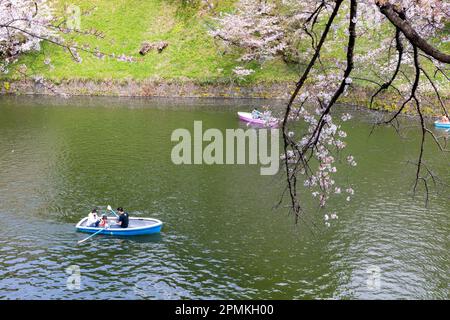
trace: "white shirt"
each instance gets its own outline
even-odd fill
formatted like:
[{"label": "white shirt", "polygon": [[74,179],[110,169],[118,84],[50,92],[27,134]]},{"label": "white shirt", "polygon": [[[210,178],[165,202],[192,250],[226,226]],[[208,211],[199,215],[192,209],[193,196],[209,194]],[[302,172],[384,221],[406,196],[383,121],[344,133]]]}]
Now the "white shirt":
[{"label": "white shirt", "polygon": [[88,215],[87,225],[89,226],[98,221],[98,217],[97,213],[92,213],[91,211]]}]

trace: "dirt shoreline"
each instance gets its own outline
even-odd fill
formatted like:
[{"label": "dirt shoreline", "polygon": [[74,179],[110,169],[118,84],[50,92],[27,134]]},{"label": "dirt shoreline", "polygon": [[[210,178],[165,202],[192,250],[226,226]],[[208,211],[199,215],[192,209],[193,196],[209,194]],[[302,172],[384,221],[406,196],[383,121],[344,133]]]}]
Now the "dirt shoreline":
[{"label": "dirt shoreline", "polygon": [[[289,99],[295,87],[295,82],[271,82],[246,85],[247,84],[199,83],[192,81],[148,80],[103,80],[99,81],[89,80],[64,80],[54,86],[51,82],[41,83],[29,79],[16,81],[0,80],[0,94],[5,95],[56,95],[60,93],[76,96],[99,96],[122,97],[151,97],[174,98],[195,98],[250,99],[287,100]],[[340,99],[342,103],[369,107],[367,104],[373,91],[372,89],[359,87],[352,87],[348,94]],[[394,111],[400,103],[399,97],[386,93],[379,96],[376,103],[371,108],[375,110]],[[440,115],[438,100],[433,101],[434,96],[430,95],[433,104],[423,108],[424,113],[429,116]],[[416,111],[411,107],[406,108],[405,113],[411,114]],[[446,97],[443,102],[447,105],[450,101],[450,97]]]},{"label": "dirt shoreline", "polygon": [[[103,80],[99,81],[91,80],[64,80],[55,85],[56,91],[49,88],[49,86],[29,79],[28,80],[12,81],[10,82],[6,80],[1,81],[0,94],[41,94],[54,95],[58,92],[74,95],[134,97],[141,97],[200,98],[204,97],[211,98],[242,98],[277,99],[288,99],[295,86],[294,82],[265,83],[248,85],[234,84],[210,83],[205,84],[192,81],[148,80]],[[54,85],[48,82],[50,86]]]}]

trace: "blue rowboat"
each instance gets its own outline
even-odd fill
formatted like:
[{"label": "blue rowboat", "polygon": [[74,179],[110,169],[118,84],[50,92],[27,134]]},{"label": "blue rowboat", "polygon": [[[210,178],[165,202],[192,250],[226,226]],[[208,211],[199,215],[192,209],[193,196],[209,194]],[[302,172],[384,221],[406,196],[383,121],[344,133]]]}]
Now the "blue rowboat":
[{"label": "blue rowboat", "polygon": [[76,226],[76,230],[80,232],[93,233],[103,230],[99,234],[111,235],[118,236],[124,236],[147,235],[152,234],[160,232],[163,224],[160,220],[152,218],[143,218],[129,217],[129,226],[126,228],[122,228],[114,224],[108,228],[96,227],[89,227],[86,225],[88,217],[84,217]]},{"label": "blue rowboat", "polygon": [[449,128],[450,130],[450,123],[444,123],[437,121],[434,122],[435,127],[440,128]]}]

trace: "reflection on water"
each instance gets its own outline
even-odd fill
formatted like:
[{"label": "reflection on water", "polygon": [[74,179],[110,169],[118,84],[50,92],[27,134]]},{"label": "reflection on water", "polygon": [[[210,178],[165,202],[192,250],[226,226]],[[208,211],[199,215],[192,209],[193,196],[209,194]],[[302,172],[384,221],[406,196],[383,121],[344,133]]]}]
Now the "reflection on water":
[{"label": "reflection on water", "polygon": [[[175,128],[192,128],[193,120],[203,120],[203,127],[228,128],[245,127],[236,120],[235,111],[262,103],[257,101],[223,101],[199,100],[183,101],[132,99],[95,99],[1,98],[0,103],[0,216],[2,220],[0,239],[0,299],[43,299],[102,298],[133,299],[224,298],[228,299],[295,298],[448,298],[448,244],[450,203],[447,189],[433,195],[427,209],[420,194],[414,198],[410,194],[414,168],[404,164],[417,156],[419,138],[413,130],[401,139],[389,128],[380,128],[370,137],[372,114],[354,111],[355,117],[347,126],[349,148],[358,161],[356,169],[342,174],[341,178],[353,185],[357,192],[353,202],[334,202],[340,219],[329,228],[323,226],[322,213],[309,212],[303,224],[296,227],[284,209],[272,210],[283,189],[283,176],[259,176],[259,166],[174,166],[170,160],[170,135]],[[131,238],[98,236],[80,245],[76,242],[87,235],[74,232],[74,225],[95,205],[104,210],[107,204],[124,206],[133,216],[150,216],[165,222],[161,235]],[[426,149],[428,162],[444,181],[450,181],[449,156],[440,153],[431,145]],[[81,273],[81,289],[67,290],[67,266],[79,265]],[[379,287],[370,286],[371,270],[379,270]]]}]

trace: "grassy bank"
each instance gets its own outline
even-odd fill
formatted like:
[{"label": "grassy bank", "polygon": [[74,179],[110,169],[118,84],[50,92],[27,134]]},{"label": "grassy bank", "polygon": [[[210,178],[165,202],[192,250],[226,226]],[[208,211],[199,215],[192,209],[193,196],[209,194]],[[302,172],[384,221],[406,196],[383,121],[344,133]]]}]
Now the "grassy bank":
[{"label": "grassy bank", "polygon": [[[77,0],[69,2],[62,0],[57,2],[57,8],[63,13],[67,5],[73,4],[78,6],[87,13],[81,17],[81,30],[95,29],[104,32],[104,39],[97,39],[92,36],[78,36],[73,38],[80,44],[89,44],[92,48],[99,47],[100,50],[118,55],[123,54],[136,58],[137,62],[133,63],[121,62],[106,56],[102,61],[91,55],[82,53],[83,63],[75,63],[68,53],[52,45],[44,44],[42,52],[29,54],[20,61],[27,64],[34,74],[43,74],[46,78],[58,81],[64,79],[85,79],[94,80],[131,78],[138,80],[148,78],[174,80],[194,80],[198,82],[229,82],[233,69],[237,64],[237,54],[223,54],[223,51],[208,34],[208,24],[212,18],[210,13],[185,8],[179,5],[179,1],[155,0],[92,0]],[[288,66],[280,60],[273,60],[263,65],[249,80],[250,82],[295,79],[297,74],[294,68]],[[153,51],[143,57],[138,54],[142,41],[162,41],[168,42],[168,47],[161,53]],[[216,8],[215,12],[231,10],[233,1],[220,1],[220,6]],[[43,63],[48,56],[51,60],[54,69]]]}]

